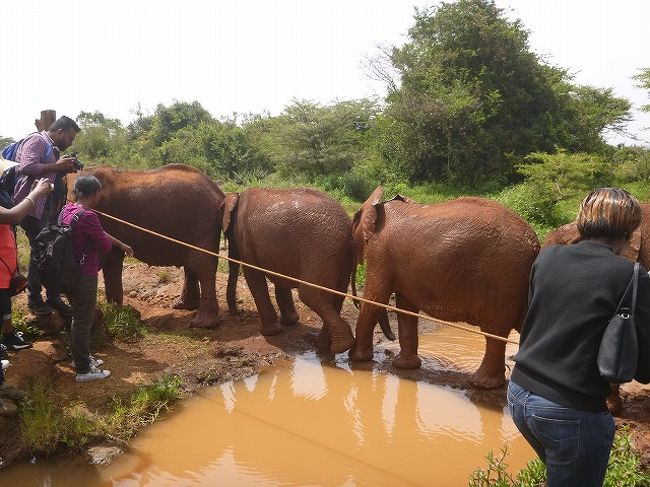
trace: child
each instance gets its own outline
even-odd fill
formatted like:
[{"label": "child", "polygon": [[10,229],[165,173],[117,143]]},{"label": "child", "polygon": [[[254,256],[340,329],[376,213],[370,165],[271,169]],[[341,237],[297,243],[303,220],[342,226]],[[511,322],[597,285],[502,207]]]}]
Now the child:
[{"label": "child", "polygon": [[72,323],[71,328],[73,361],[76,371],[76,381],[85,382],[108,377],[111,371],[98,368],[104,362],[90,355],[89,350],[90,335],[96,307],[98,274],[100,267],[100,258],[111,250],[112,245],[117,247],[130,256],[134,255],[131,247],[116,239],[104,231],[96,213],[92,211],[100,199],[101,183],[94,175],[82,175],[77,178],[74,185],[74,192],[77,202],[64,206],[59,220],[64,224],[71,224],[75,215],[79,215],[71,234],[72,244],[76,261],[81,263],[81,275],[77,286],[68,296],[72,309]]}]

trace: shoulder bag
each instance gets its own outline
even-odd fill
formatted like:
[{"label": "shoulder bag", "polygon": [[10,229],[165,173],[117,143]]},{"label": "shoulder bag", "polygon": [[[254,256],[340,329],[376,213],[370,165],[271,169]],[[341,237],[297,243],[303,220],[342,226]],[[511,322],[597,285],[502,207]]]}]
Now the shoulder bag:
[{"label": "shoulder bag", "polygon": [[602,338],[597,357],[598,368],[601,376],[610,383],[622,383],[631,381],[636,373],[638,356],[638,342],[634,317],[637,294],[639,263],[635,263],[633,275],[620,302],[614,315],[609,321]]}]

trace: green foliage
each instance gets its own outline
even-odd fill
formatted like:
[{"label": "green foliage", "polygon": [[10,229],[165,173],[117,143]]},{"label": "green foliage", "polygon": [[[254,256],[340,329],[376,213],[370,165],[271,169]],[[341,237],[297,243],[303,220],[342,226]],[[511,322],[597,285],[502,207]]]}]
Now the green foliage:
[{"label": "green foliage", "polygon": [[605,128],[618,130],[629,118],[629,102],[614,97],[611,91],[570,85],[566,71],[545,64],[529,47],[528,34],[519,21],[509,21],[492,0],[461,0],[416,12],[414,25],[409,32],[409,40],[403,47],[393,49],[390,60],[400,73],[402,84],[389,95],[386,116],[378,125],[383,133],[378,139],[380,153],[396,172],[414,181],[441,179],[472,184],[497,177],[503,182],[513,177],[513,165],[529,152],[551,152],[556,145],[572,150],[592,150],[604,148],[601,133]]},{"label": "green foliage", "polygon": [[115,398],[111,406],[111,412],[103,418],[104,426],[104,432],[115,438],[123,440],[128,440],[142,427],[155,421],[162,411],[173,401],[179,397],[179,391],[182,381],[180,377],[171,375],[163,375],[156,383],[142,387],[128,398]]},{"label": "green foliage", "polygon": [[4,149],[6,146],[14,142],[14,139],[10,137],[8,137],[0,136],[0,150]]},{"label": "green foliage", "polygon": [[28,319],[28,311],[24,305],[18,303],[15,299],[12,303],[12,324],[15,330],[23,333],[30,338],[37,337],[43,335],[44,331]]},{"label": "green foliage", "polygon": [[98,304],[104,315],[105,325],[108,332],[113,338],[128,342],[136,341],[142,337],[147,331],[146,326],[139,318],[136,313],[131,307],[127,306],[122,307],[115,304],[102,301]]},{"label": "green foliage", "polygon": [[92,113],[82,111],[77,117],[77,122],[82,131],[76,136],[72,150],[76,150],[79,159],[86,162],[103,163],[110,163],[115,160],[124,157],[127,139],[127,133],[121,124],[119,120],[106,118],[103,114],[97,111]]},{"label": "green foliage", "polygon": [[[508,471],[508,465],[505,461],[507,454],[507,446],[504,446],[498,456],[491,451],[485,457],[488,463],[486,470],[480,468],[474,471],[470,477],[469,487],[541,487],[546,485],[546,470],[544,464],[538,459],[531,460],[525,468],[518,472],[515,479]],[[650,473],[641,469],[639,454],[633,450],[628,428],[624,427],[616,432],[603,485],[607,487],[645,487],[650,486]]]},{"label": "green foliage", "polygon": [[[644,89],[649,91],[650,95],[650,68],[645,68],[640,70],[640,73],[633,77],[637,82],[637,86]],[[650,112],[650,104],[640,107],[645,111]]]},{"label": "green foliage", "polygon": [[23,437],[29,449],[33,453],[52,454],[61,444],[74,451],[80,451],[90,440],[97,428],[92,419],[77,408],[66,409],[54,399],[54,393],[50,387],[41,382],[36,382],[34,386],[30,389],[28,398],[22,407],[20,412]]},{"label": "green foliage", "polygon": [[637,181],[643,181],[647,184],[650,183],[650,149],[639,146],[621,147],[617,149],[613,156],[614,176],[618,183],[627,183]]},{"label": "green foliage", "polygon": [[140,388],[128,397],[114,399],[106,414],[92,413],[83,408],[83,404],[74,404],[70,406],[64,406],[67,400],[58,396],[52,388],[39,381],[30,388],[29,395],[20,412],[22,432],[26,443],[32,454],[41,454],[50,455],[63,445],[70,451],[82,451],[84,447],[94,440],[104,438],[128,440],[142,427],[154,421],[164,409],[168,408],[170,403],[180,396],[181,379],[177,376],[163,375],[157,382]]}]

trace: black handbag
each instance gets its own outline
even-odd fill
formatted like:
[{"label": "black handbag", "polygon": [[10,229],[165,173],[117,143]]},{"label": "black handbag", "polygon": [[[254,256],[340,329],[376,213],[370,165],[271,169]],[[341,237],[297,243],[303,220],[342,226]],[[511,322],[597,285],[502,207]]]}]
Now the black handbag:
[{"label": "black handbag", "polygon": [[601,376],[610,383],[622,383],[631,381],[636,373],[638,356],[638,341],[634,317],[637,294],[639,267],[639,263],[635,263],[633,275],[620,302],[614,315],[609,321],[602,338],[597,357],[598,368]]}]

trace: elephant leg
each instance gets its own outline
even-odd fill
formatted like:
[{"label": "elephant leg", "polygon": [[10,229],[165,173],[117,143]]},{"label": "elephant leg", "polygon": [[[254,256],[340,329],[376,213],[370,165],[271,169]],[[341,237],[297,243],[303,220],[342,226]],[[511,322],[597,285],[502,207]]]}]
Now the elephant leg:
[{"label": "elephant leg", "polygon": [[355,341],[350,326],[340,315],[337,311],[332,297],[324,292],[310,287],[302,286],[299,289],[299,298],[323,320],[323,325],[328,327],[331,339],[329,352],[333,354],[341,353],[353,347]]},{"label": "elephant leg", "polygon": [[260,334],[267,336],[276,335],[282,331],[275,309],[272,304],[269,295],[267,280],[264,274],[245,266],[244,271],[244,275],[256,305],[260,317],[261,323]]},{"label": "elephant leg", "polygon": [[[373,334],[376,324],[386,309],[363,302],[361,302],[360,311],[356,326],[356,340],[354,349],[350,353],[351,360],[356,361],[369,361],[373,359]],[[381,303],[388,303],[391,293],[390,288],[383,285],[377,290],[376,285],[377,280],[367,281],[364,298]],[[380,278],[379,282],[384,282]]]},{"label": "elephant leg", "polygon": [[102,270],[104,278],[106,298],[109,303],[114,303],[121,306],[123,303],[123,292],[122,273],[124,256],[124,252],[123,252],[114,248],[103,258],[103,270]]},{"label": "elephant leg", "polygon": [[[191,253],[188,257],[188,262],[184,268],[189,270],[186,274],[186,278],[191,276],[199,281],[200,289],[198,307],[198,311],[195,317],[191,320],[190,326],[194,327],[209,328],[213,328],[220,324],[219,315],[219,308],[216,296],[216,285],[215,285],[217,265],[217,258],[213,256],[209,256],[201,252],[196,251]],[[186,279],[186,283],[189,293],[196,292],[192,290],[190,281]],[[188,299],[192,296],[188,293]]]},{"label": "elephant leg", "polygon": [[196,274],[186,265],[183,267],[184,273],[184,286],[179,300],[174,304],[173,308],[178,309],[184,309],[193,310],[198,308],[200,299],[199,282]]},{"label": "elephant leg", "polygon": [[292,326],[298,323],[300,318],[295,308],[291,288],[282,286],[275,284],[275,294],[277,303],[280,310],[280,324],[287,326]]},{"label": "elephant leg", "polygon": [[506,342],[490,338],[486,338],[486,350],[482,361],[478,369],[475,371],[470,380],[471,384],[478,387],[488,389],[500,387],[505,383],[505,352]]},{"label": "elephant leg", "polygon": [[[417,355],[418,343],[418,318],[400,313],[397,313],[399,342],[400,344],[400,353],[393,359],[392,363],[395,367],[407,369],[413,369],[421,367],[421,358]],[[400,293],[396,293],[396,304],[398,308],[417,313],[419,309]]]}]

